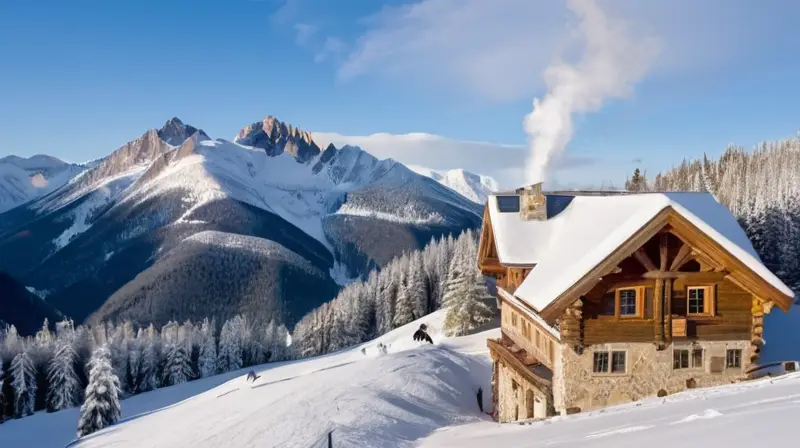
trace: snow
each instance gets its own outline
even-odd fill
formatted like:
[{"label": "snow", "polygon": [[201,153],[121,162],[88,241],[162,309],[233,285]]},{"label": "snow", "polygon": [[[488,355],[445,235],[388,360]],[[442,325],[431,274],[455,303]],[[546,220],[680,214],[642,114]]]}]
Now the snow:
[{"label": "snow", "polygon": [[544,221],[523,221],[517,213],[499,213],[495,196],[490,197],[489,208],[500,262],[511,264],[536,264],[534,268],[515,292],[516,296],[526,301],[537,310],[542,310],[596,266],[664,209],[670,207],[731,253],[763,279],[788,296],[793,297],[792,291],[763,265],[746,235],[730,212],[706,193],[650,193],[642,194],[598,196],[576,196],[562,212]]},{"label": "snow", "polygon": [[663,398],[650,398],[637,402],[586,413],[520,424],[503,424],[476,422],[459,426],[443,428],[421,441],[419,447],[433,447],[482,448],[486,446],[516,446],[606,447],[613,448],[622,446],[659,448],[680,447],[753,446],[778,446],[795,438],[793,423],[800,417],[800,373],[706,389],[695,389]]},{"label": "snow", "polygon": [[84,170],[81,166],[67,164],[57,159],[45,156],[34,156],[28,159],[12,156],[0,158],[0,213],[48,194],[63,186],[72,178]]},{"label": "snow", "polygon": [[348,204],[343,204],[336,213],[341,215],[345,215],[367,217],[393,222],[407,224],[418,224],[422,225],[429,224],[438,224],[444,222],[444,218],[438,213],[432,213],[425,215],[416,210],[411,206],[407,206],[397,211],[400,213],[387,213],[359,207]]},{"label": "snow", "polygon": [[495,179],[488,176],[476,174],[462,169],[440,170],[436,170],[416,165],[407,165],[408,168],[417,173],[430,178],[453,190],[472,201],[481,204],[485,204],[490,194],[499,189],[498,185]]},{"label": "snow", "polygon": [[33,294],[40,298],[40,299],[45,300],[47,296],[47,295],[51,294],[49,290],[39,290],[29,286],[26,286],[26,289]]},{"label": "snow", "polygon": [[[123,418],[120,423],[83,439],[72,446],[81,447],[121,446],[162,447],[189,446],[196,448],[224,446],[229,447],[309,447],[333,429],[334,446],[408,447],[440,427],[489,420],[477,407],[476,392],[479,386],[483,388],[484,409],[489,410],[491,401],[490,368],[486,338],[499,336],[499,329],[494,329],[459,338],[444,339],[441,328],[445,311],[438,311],[365,344],[336,353],[305,360],[262,365],[253,369],[261,376],[254,384],[246,382],[247,369],[136,395],[121,402]],[[78,419],[77,407],[55,413],[41,413],[0,425],[0,440],[12,446],[63,447],[73,440]],[[413,341],[411,335],[424,322],[435,344],[429,345]],[[379,343],[387,347],[386,355],[379,348]]]},{"label": "snow", "polygon": [[[491,367],[485,340],[500,336],[497,328],[458,338],[445,338],[442,333],[443,309],[365,344],[328,355],[297,361],[269,364],[253,368],[261,377],[249,384],[245,377],[250,368],[140,394],[122,401],[122,421],[70,445],[76,447],[126,446],[151,448],[185,446],[196,448],[223,446],[230,448],[271,447],[310,447],[323,440],[331,429],[335,446],[403,447],[407,446],[481,448],[488,446],[521,446],[605,447],[634,446],[662,447],[755,446],[776,444],[794,437],[793,423],[800,417],[800,373],[704,389],[695,389],[662,398],[655,397],[592,412],[519,423],[499,424],[477,410],[476,387],[483,387],[484,410],[491,409]],[[78,407],[53,413],[42,412],[0,425],[0,440],[11,446],[62,447],[73,441],[78,419]],[[411,336],[421,323],[426,323],[434,345],[416,343]]]}]

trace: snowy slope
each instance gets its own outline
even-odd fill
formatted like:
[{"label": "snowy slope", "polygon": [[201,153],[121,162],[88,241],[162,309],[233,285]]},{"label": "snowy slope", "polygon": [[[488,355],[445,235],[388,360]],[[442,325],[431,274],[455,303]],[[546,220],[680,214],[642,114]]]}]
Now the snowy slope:
[{"label": "snowy slope", "polygon": [[[480,448],[488,446],[647,447],[767,446],[794,439],[793,423],[800,417],[800,374],[791,375],[686,392],[663,398],[653,398],[589,413],[555,417],[548,420],[518,424],[497,424],[476,409],[475,389],[483,386],[485,410],[490,409],[490,366],[485,342],[487,337],[498,337],[497,328],[457,339],[441,337],[442,310],[365,344],[330,355],[298,361],[264,365],[255,369],[261,377],[254,383],[246,383],[244,370],[137,395],[122,402],[123,422],[73,444],[79,447],[256,447],[317,447],[331,429],[335,446],[393,447],[414,446]],[[54,413],[41,413],[0,425],[0,439],[12,446],[63,447],[73,439],[78,417],[77,408]],[[411,335],[421,322],[428,324],[435,346],[421,345],[411,340]],[[387,353],[383,355],[379,344],[387,346]]]},{"label": "snowy slope", "polygon": [[621,447],[671,448],[677,446],[685,448],[779,446],[796,439],[794,424],[800,419],[800,372],[779,377],[686,392],[663,398],[653,398],[634,403],[592,412],[525,424],[490,424],[479,422],[442,429],[421,441],[419,447],[438,447],[483,448],[487,446],[530,447],[539,446],[616,448]]},{"label": "snowy slope", "polygon": [[[478,410],[475,393],[478,387],[483,387],[486,410],[492,400],[489,394],[490,368],[485,339],[498,336],[496,329],[461,338],[443,339],[440,331],[443,315],[440,311],[398,329],[364,345],[333,354],[300,361],[264,365],[255,369],[261,377],[254,383],[246,383],[243,371],[183,384],[135,396],[122,402],[123,422],[75,443],[79,447],[119,446],[130,447],[310,447],[332,429],[336,446],[400,447],[413,445],[414,441],[442,426],[489,420]],[[0,425],[0,439],[12,446],[63,447],[73,439],[78,417],[77,408],[50,414],[44,412]],[[422,322],[427,323],[435,345],[420,345],[410,337]],[[388,346],[388,354],[381,354],[378,343]]]},{"label": "snowy slope", "polygon": [[0,159],[0,213],[50,193],[61,187],[86,169],[83,165],[70,164],[50,156],[36,155],[29,158],[23,158],[15,156],[7,156]]},{"label": "snowy slope", "polygon": [[485,204],[490,193],[498,191],[499,187],[495,179],[489,176],[481,175],[469,172],[462,169],[454,169],[443,171],[437,170],[415,165],[408,165],[409,168],[419,174],[429,177],[447,187],[455,191],[474,202],[481,204]]}]

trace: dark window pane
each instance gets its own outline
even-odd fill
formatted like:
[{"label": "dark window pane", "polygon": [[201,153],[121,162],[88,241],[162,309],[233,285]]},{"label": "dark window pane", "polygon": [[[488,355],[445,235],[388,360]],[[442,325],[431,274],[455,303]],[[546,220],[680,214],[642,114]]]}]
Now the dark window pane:
[{"label": "dark window pane", "polygon": [[626,352],[612,352],[612,364],[611,369],[612,373],[624,373],[626,370]]},{"label": "dark window pane", "polygon": [[705,300],[704,293],[705,295],[705,290],[701,288],[691,288],[688,292],[688,312],[691,314],[701,314],[705,312]]},{"label": "dark window pane", "polygon": [[608,352],[594,352],[594,366],[593,371],[596,373],[607,373],[609,366],[609,356]]},{"label": "dark window pane", "polygon": [[624,316],[636,315],[636,290],[632,289],[619,291],[620,303],[620,314]]},{"label": "dark window pane", "polygon": [[520,212],[520,200],[519,196],[513,195],[515,196],[496,196],[498,211],[502,213]]},{"label": "dark window pane", "polygon": [[726,365],[729,368],[741,368],[741,355],[742,351],[739,349],[729,349],[726,356],[727,360]]},{"label": "dark window pane", "polygon": [[689,367],[689,350],[683,349],[673,349],[673,369],[683,369]]},{"label": "dark window pane", "polygon": [[695,368],[702,368],[703,366],[703,350],[701,349],[693,349],[692,352],[692,367]]}]

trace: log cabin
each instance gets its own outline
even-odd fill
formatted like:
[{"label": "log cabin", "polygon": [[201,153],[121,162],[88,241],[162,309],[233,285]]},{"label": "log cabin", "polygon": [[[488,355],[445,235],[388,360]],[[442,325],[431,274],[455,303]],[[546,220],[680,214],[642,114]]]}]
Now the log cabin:
[{"label": "log cabin", "polygon": [[763,342],[764,317],[774,306],[787,313],[795,294],[763,265],[741,227],[728,209],[706,193],[543,192],[541,183],[510,192],[491,194],[485,208],[477,262],[483,274],[496,278],[501,320],[501,337],[486,341],[493,361],[493,401],[495,418],[504,422],[584,411],[696,387],[706,387],[747,379],[747,369],[758,362]]}]

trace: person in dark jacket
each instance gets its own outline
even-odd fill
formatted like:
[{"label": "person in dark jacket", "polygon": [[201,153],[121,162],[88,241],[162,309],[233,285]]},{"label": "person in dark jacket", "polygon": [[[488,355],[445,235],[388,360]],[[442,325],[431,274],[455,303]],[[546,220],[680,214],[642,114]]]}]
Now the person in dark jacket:
[{"label": "person in dark jacket", "polygon": [[419,329],[414,333],[413,337],[414,341],[427,341],[428,343],[433,344],[433,342],[430,336],[426,333],[427,328],[426,324],[421,324]]},{"label": "person in dark jacket", "polygon": [[254,383],[259,377],[260,379],[260,375],[256,375],[256,373],[255,372],[251,370],[248,374],[247,377],[247,382],[249,382],[252,380]]}]

